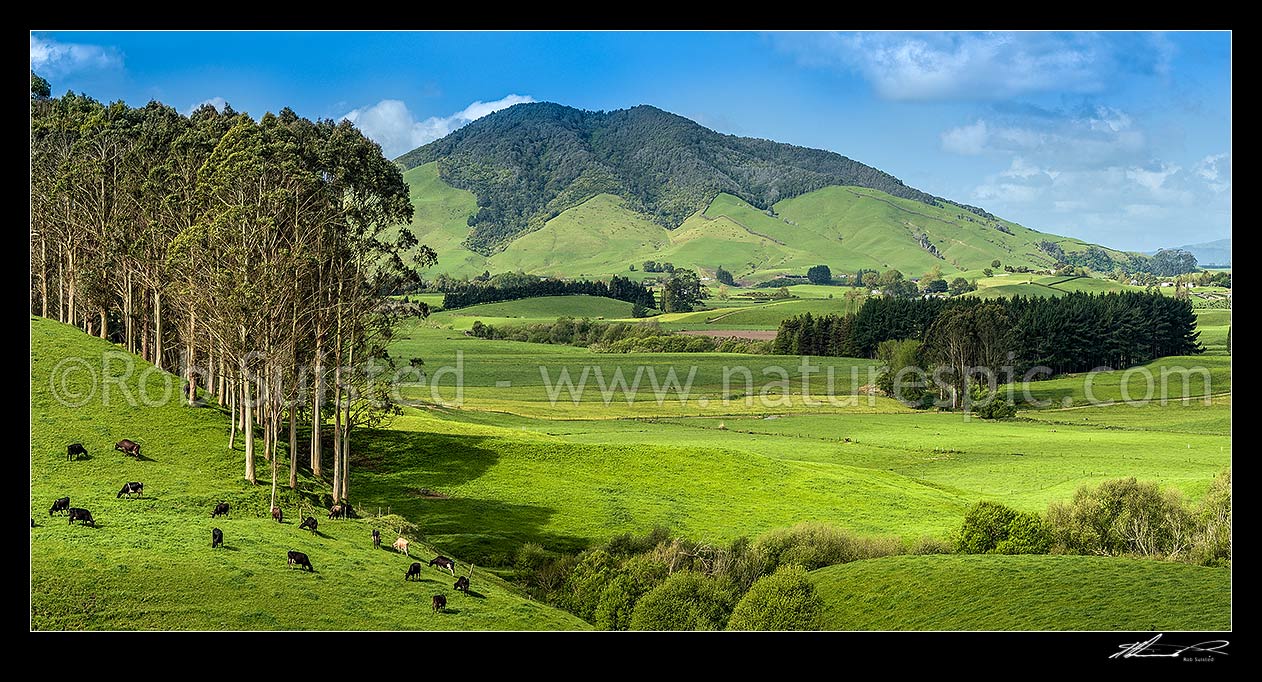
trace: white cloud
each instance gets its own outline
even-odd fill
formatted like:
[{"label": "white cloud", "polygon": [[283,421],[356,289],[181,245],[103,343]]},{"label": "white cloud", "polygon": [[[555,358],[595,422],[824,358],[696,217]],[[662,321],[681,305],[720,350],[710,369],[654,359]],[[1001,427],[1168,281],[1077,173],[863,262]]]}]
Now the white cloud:
[{"label": "white cloud", "polygon": [[1088,111],[1068,112],[1045,112],[1039,116],[1001,117],[995,121],[980,119],[973,123],[946,130],[941,135],[943,150],[968,156],[989,153],[1000,156],[1020,157],[1048,167],[1064,168],[1097,168],[1137,163],[1148,158],[1148,139],[1126,112],[1108,107],[1099,106]]},{"label": "white cloud", "polygon": [[1208,188],[1217,195],[1227,191],[1231,189],[1231,162],[1228,153],[1221,154],[1209,155],[1198,161],[1194,168],[1195,175],[1203,180]]},{"label": "white cloud", "polygon": [[[806,66],[847,68],[863,76],[881,97],[897,100],[965,99],[983,100],[1001,99],[1023,94],[1049,91],[1079,93],[1099,92],[1106,89],[1112,75],[1121,69],[1134,69],[1136,61],[1145,62],[1139,67],[1146,71],[1159,70],[1159,64],[1168,62],[1169,50],[1137,50],[1115,34],[1023,32],[896,32],[840,33],[773,33],[773,43]],[[1171,45],[1162,38],[1162,47]],[[1142,38],[1147,43],[1158,38]]]},{"label": "white cloud", "polygon": [[188,107],[183,113],[186,115],[190,115],[199,108],[208,104],[212,106],[217,110],[222,112],[227,104],[226,98],[217,96],[202,100]]},{"label": "white cloud", "polygon": [[979,155],[985,151],[988,137],[988,126],[984,120],[978,120],[975,124],[959,127],[943,132],[941,136],[943,150],[963,155]]},{"label": "white cloud", "polygon": [[120,52],[112,47],[87,44],[66,43],[30,34],[30,68],[44,76],[57,76],[77,71],[114,69],[123,67],[123,59]]},{"label": "white cloud", "polygon": [[460,111],[445,117],[430,117],[418,122],[403,101],[390,99],[382,100],[375,105],[354,109],[342,117],[352,122],[367,136],[380,144],[387,156],[393,158],[441,137],[479,118],[516,104],[534,102],[531,96],[511,94],[498,100],[489,102],[475,101]]}]

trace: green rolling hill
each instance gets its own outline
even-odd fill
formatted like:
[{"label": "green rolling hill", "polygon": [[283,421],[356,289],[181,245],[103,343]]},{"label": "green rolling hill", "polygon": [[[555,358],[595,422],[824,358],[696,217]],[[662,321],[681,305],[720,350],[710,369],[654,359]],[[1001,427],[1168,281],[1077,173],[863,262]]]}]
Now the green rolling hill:
[{"label": "green rolling hill", "polygon": [[[410,557],[371,546],[371,529],[379,528],[387,546],[403,519],[393,516],[328,521],[313,504],[325,487],[302,471],[300,493],[282,496],[285,524],[274,523],[269,515],[269,466],[259,456],[260,486],[242,481],[243,452],[227,449],[227,417],[216,408],[185,408],[177,398],[159,406],[128,406],[122,390],[140,398],[141,377],[146,377],[150,399],[161,397],[164,378],[180,381],[74,328],[41,318],[32,318],[31,512],[31,628],[35,630],[111,629],[276,630],[309,629],[349,630],[588,629],[589,625],[565,612],[531,601],[510,585],[483,570],[475,571],[471,595],[454,592],[449,574],[426,568],[419,582],[403,582],[411,561],[426,561],[437,552],[414,539]],[[73,505],[91,510],[97,527],[69,525],[65,514],[47,515],[51,501],[68,494]],[[122,375],[128,358],[135,365],[129,377],[111,385],[108,403],[98,368],[105,352],[114,353],[113,368]],[[137,461],[112,450],[112,444],[125,436],[143,444],[144,459]],[[290,570],[285,555],[291,549],[308,553],[316,573]],[[114,494],[128,480],[145,483],[143,498],[117,499]],[[319,517],[318,534],[297,529],[301,512]],[[82,441],[89,457],[67,462],[66,445]],[[53,386],[87,402],[75,408],[55,400]],[[230,517],[211,520],[209,511],[221,500],[231,503]],[[435,593],[448,596],[448,613],[432,613],[430,599]],[[211,527],[224,531],[225,546],[211,550]],[[58,372],[64,360],[73,358],[74,373]],[[97,367],[94,378],[83,368]]]},{"label": "green rolling hill", "polygon": [[[997,259],[1005,265],[1047,268],[1056,262],[1037,245],[1050,240],[1068,255],[1086,250],[1090,244],[1033,230],[975,208],[921,192],[880,171],[834,153],[715,133],[679,116],[647,106],[607,113],[582,111],[553,104],[522,104],[497,112],[401,157],[416,213],[410,228],[440,256],[431,274],[474,275],[484,272],[518,271],[563,277],[645,276],[640,267],[645,260],[668,262],[710,275],[721,265],[747,283],[785,274],[801,274],[812,265],[827,264],[838,274],[864,268],[880,270],[897,268],[914,277],[936,266],[946,275],[979,270]],[[1105,248],[1113,259],[1126,261],[1131,255]]]},{"label": "green rolling hill", "polygon": [[1225,630],[1231,627],[1231,570],[1143,559],[1079,556],[929,555],[880,558],[827,567],[810,573],[824,604],[824,629],[840,630]]}]

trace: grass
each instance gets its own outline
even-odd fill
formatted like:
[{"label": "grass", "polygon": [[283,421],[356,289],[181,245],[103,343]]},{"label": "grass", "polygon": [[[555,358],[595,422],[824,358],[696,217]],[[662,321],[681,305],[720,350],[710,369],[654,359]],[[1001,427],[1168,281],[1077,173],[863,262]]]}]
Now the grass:
[{"label": "grass", "polygon": [[841,630],[1135,630],[1139,631],[1226,630],[1231,628],[1231,570],[1149,560],[1079,556],[929,555],[887,557],[828,567],[809,574],[825,604],[824,629]]},{"label": "grass", "polygon": [[[177,399],[153,406],[129,406],[119,392],[121,384],[139,398],[140,378],[148,376],[151,398],[159,397],[164,380],[178,381],[105,342],[53,321],[31,318],[31,509],[37,526],[31,530],[31,627],[38,630],[119,629],[259,630],[324,629],[352,630],[585,629],[588,625],[568,614],[532,601],[495,576],[478,569],[470,596],[454,592],[450,576],[428,568],[420,585],[401,580],[410,562],[434,557],[434,550],[420,542],[412,544],[413,559],[371,548],[370,531],[375,524],[391,542],[392,518],[326,521],[321,513],[318,535],[296,529],[300,513],[325,486],[304,472],[299,482],[306,495],[290,494],[282,504],[288,523],[276,524],[268,515],[269,469],[260,456],[261,486],[242,481],[243,452],[226,448],[227,420],[218,409],[183,407]],[[69,408],[53,398],[51,375],[64,358],[84,358],[88,364],[70,363],[81,369],[66,375],[65,387],[81,397],[96,389],[83,406]],[[49,502],[64,495],[93,514],[97,528],[68,525],[64,515],[48,518]],[[113,353],[112,373],[121,377],[128,357],[134,368],[129,378],[113,385],[107,402],[99,369],[103,353]],[[285,562],[288,549],[307,552],[317,572],[292,571]],[[114,442],[125,437],[143,444],[144,458],[138,461],[111,450]],[[128,480],[145,483],[145,497],[136,499],[110,497]],[[91,456],[73,463],[66,460],[66,444],[84,442]],[[209,519],[210,508],[222,500],[232,504],[231,518]],[[450,607],[448,613],[432,614],[430,596],[445,593]],[[210,528],[222,528],[226,546],[210,549]],[[98,368],[95,382],[83,368]]]},{"label": "grass", "polygon": [[[366,506],[387,505],[420,522],[430,542],[483,563],[504,565],[523,542],[536,542],[552,550],[574,550],[623,531],[642,531],[659,524],[691,537],[720,541],[809,520],[829,520],[863,532],[906,530],[910,535],[945,533],[963,515],[964,499],[881,469],[851,466],[840,462],[803,461],[763,454],[728,440],[703,439],[697,431],[629,421],[605,422],[609,428],[588,432],[589,422],[554,422],[494,419],[496,426],[411,414],[395,420],[390,429],[365,436],[364,456],[372,465],[353,467],[352,488]],[[428,499],[411,492],[423,487],[443,493],[447,499]]]},{"label": "grass", "polygon": [[[1044,238],[1055,241],[1068,251],[1085,249],[1085,242],[1040,233],[1007,221],[985,219],[953,206],[936,207],[859,187],[828,187],[775,204],[771,215],[733,196],[719,193],[708,206],[670,230],[629,209],[624,200],[611,194],[596,195],[559,213],[539,228],[518,238],[503,251],[487,257],[469,251],[463,243],[469,232],[466,220],[478,210],[473,194],[449,187],[438,177],[436,164],[426,164],[405,172],[416,211],[411,227],[421,241],[437,251],[441,260],[432,272],[462,275],[520,270],[541,275],[600,278],[616,274],[645,277],[640,264],[651,259],[693,269],[711,277],[720,265],[748,284],[784,274],[803,274],[811,265],[827,264],[837,273],[866,268],[882,270],[896,268],[913,277],[938,266],[945,275],[979,270],[998,257],[1006,264],[1045,267],[1052,262],[1033,245]],[[916,242],[923,234],[944,257],[935,257]],[[995,229],[1000,224],[1012,234]]]},{"label": "grass", "polygon": [[483,304],[436,313],[431,319],[436,323],[455,322],[459,317],[473,320],[504,319],[520,319],[522,323],[540,321],[552,322],[560,317],[617,319],[630,317],[632,304],[628,302],[602,297],[582,295],[535,297],[518,300]]}]

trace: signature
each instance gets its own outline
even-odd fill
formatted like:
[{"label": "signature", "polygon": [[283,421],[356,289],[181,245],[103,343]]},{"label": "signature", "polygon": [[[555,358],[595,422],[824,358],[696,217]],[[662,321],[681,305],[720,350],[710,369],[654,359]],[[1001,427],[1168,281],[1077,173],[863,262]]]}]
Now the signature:
[{"label": "signature", "polygon": [[1124,658],[1178,658],[1189,652],[1194,653],[1203,653],[1228,655],[1223,649],[1230,643],[1226,640],[1211,640],[1189,645],[1179,645],[1160,643],[1163,634],[1159,634],[1146,641],[1118,645],[1120,650],[1111,655],[1109,659]]}]

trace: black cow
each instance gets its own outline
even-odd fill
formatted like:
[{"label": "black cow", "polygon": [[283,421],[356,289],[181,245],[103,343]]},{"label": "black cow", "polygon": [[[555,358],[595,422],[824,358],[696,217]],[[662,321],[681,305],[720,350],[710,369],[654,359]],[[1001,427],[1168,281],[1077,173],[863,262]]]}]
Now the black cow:
[{"label": "black cow", "polygon": [[120,498],[125,494],[129,496],[135,494],[139,496],[143,496],[143,482],[127,482],[115,497]]},{"label": "black cow", "polygon": [[52,516],[56,512],[68,510],[70,506],[70,497],[66,496],[55,500],[49,510],[49,516]]},{"label": "black cow", "polygon": [[127,439],[123,439],[116,444],[114,449],[123,453],[129,455],[139,458],[141,454],[141,446],[139,444]]},{"label": "black cow", "polygon": [[342,505],[338,504],[332,506],[329,512],[328,519],[341,518],[346,518],[346,508]]},{"label": "black cow", "polygon": [[413,562],[405,575],[405,580],[418,579],[421,577],[422,565],[418,562]]},{"label": "black cow", "polygon": [[212,548],[219,547],[223,545],[223,535],[222,531],[218,528],[212,528]]},{"label": "black cow", "polygon": [[292,550],[288,552],[288,563],[290,566],[297,565],[301,567],[304,567],[314,573],[314,569],[307,555],[303,553]]},{"label": "black cow", "polygon": [[380,549],[381,540],[380,533],[378,529],[373,529],[372,534],[373,544],[375,549]]},{"label": "black cow", "polygon": [[446,607],[447,603],[446,596],[439,594],[441,595],[434,595],[432,599],[432,608],[435,613],[442,611]]},{"label": "black cow", "polygon": [[470,581],[468,577],[459,577],[454,585],[454,589],[468,594],[470,587]]},{"label": "black cow", "polygon": [[283,523],[283,511],[278,507],[273,507],[271,510],[271,515],[274,520],[279,523]]},{"label": "black cow", "polygon": [[317,529],[318,525],[317,521],[314,517],[308,516],[303,521],[299,526],[299,529],[308,529],[315,533]]},{"label": "black cow", "polygon": [[441,569],[449,570],[454,577],[455,565],[454,560],[441,555],[439,555],[430,561],[428,565],[432,567],[437,565]]},{"label": "black cow", "polygon": [[225,502],[217,504],[211,514],[212,519],[221,515],[228,516],[230,508],[229,504]]},{"label": "black cow", "polygon": [[80,521],[82,525],[90,525],[95,527],[95,523],[90,512],[85,509],[71,507],[68,510],[68,525],[72,524],[76,521]]},{"label": "black cow", "polygon": [[73,443],[67,446],[68,460],[74,460],[80,455],[88,455],[86,448],[80,443]]}]

